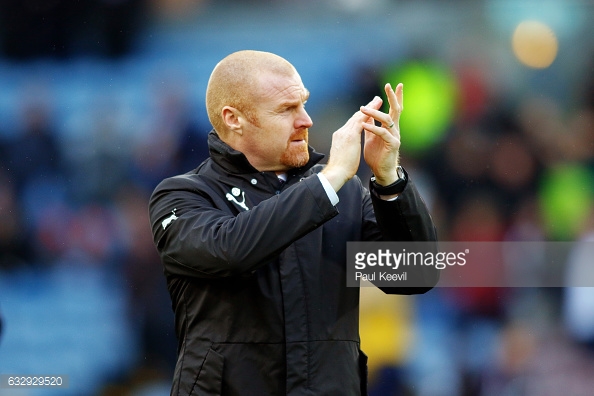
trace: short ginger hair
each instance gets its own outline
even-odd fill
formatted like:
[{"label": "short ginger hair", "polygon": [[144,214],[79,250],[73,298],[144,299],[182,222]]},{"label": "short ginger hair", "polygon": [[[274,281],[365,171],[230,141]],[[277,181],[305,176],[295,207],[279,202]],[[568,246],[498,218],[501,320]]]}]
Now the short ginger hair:
[{"label": "short ginger hair", "polygon": [[231,106],[241,111],[251,123],[258,125],[258,119],[253,105],[255,101],[256,95],[260,88],[259,78],[262,73],[271,73],[285,75],[291,75],[297,72],[292,64],[280,56],[267,52],[248,50],[244,50],[230,54],[216,65],[209,79],[206,94],[206,104],[208,117],[215,130],[220,134],[226,134],[227,128],[222,117],[222,109],[226,106]]}]

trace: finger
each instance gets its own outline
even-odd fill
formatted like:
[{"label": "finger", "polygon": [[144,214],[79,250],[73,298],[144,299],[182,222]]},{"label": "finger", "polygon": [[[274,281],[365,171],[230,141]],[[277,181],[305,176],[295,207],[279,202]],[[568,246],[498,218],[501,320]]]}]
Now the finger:
[{"label": "finger", "polygon": [[373,100],[368,103],[367,105],[363,106],[360,107],[363,108],[374,110],[377,111],[380,109],[383,102],[383,101],[379,96],[375,96]]},{"label": "finger", "polygon": [[403,104],[403,83],[399,83],[397,86],[395,91],[398,103],[400,108],[400,112],[402,112],[404,107]]},{"label": "finger", "polygon": [[390,107],[394,108],[398,105],[398,101],[395,92],[392,88],[391,84],[390,83],[386,83],[384,89],[386,93]]},{"label": "finger", "polygon": [[384,88],[387,96],[390,107],[389,113],[392,118],[396,121],[398,121],[403,108],[403,84],[401,83],[398,84],[395,90],[393,90],[391,84],[387,83]]},{"label": "finger", "polygon": [[366,115],[372,118],[381,123],[386,127],[387,127],[393,123],[393,121],[390,115],[378,110],[372,109],[368,107],[362,106],[361,108],[361,112]]},{"label": "finger", "polygon": [[399,134],[393,134],[387,129],[376,125],[372,123],[363,123],[363,128],[366,132],[370,132],[379,137],[387,143],[392,146],[398,148],[400,144],[400,138]]}]

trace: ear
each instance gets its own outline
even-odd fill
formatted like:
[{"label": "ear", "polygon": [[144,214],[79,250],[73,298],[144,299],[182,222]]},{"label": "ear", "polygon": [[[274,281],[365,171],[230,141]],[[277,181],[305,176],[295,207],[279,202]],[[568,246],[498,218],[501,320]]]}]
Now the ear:
[{"label": "ear", "polygon": [[221,112],[222,118],[224,123],[230,131],[237,133],[241,136],[243,134],[242,125],[242,120],[243,116],[239,110],[233,107],[229,106],[224,106]]}]

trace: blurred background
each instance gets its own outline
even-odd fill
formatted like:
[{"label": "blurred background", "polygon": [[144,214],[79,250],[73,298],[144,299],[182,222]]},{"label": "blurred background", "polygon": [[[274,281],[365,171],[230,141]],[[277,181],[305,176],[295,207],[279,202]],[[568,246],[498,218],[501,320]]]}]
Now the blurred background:
[{"label": "blurred background", "polygon": [[[402,117],[402,160],[428,203],[443,241],[576,241],[574,250],[562,259],[562,276],[579,278],[594,260],[579,248],[594,239],[594,4],[584,0],[488,0],[466,1],[359,0],[243,1],[221,0],[0,0],[0,318],[0,374],[69,374],[69,389],[0,391],[1,395],[168,395],[176,351],[171,306],[159,260],[152,242],[146,204],[154,186],[165,177],[193,169],[207,156],[206,135],[210,129],[204,106],[204,94],[210,71],[221,58],[238,49],[274,51],[295,65],[311,95],[307,108],[314,122],[309,142],[327,154],[332,134],[360,106],[381,93],[384,82],[404,82],[405,110]],[[362,288],[361,332],[363,349],[370,355],[370,395],[593,395],[594,383],[594,288],[469,288],[454,289],[438,288],[418,297],[385,296],[375,288]],[[516,275],[530,278],[540,271],[538,251],[523,256],[534,268]],[[360,173],[365,179],[370,172],[362,166]]]}]

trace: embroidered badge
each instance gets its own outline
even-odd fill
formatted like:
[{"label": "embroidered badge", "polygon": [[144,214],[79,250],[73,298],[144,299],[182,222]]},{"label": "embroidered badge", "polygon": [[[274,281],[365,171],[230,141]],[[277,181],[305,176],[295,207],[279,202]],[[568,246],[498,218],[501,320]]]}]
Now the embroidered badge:
[{"label": "embroidered badge", "polygon": [[[245,202],[245,193],[240,189],[236,187],[231,188],[231,192],[226,194],[226,198],[230,201],[233,202],[240,207],[247,211],[249,210]],[[242,201],[238,201],[237,199],[241,194],[241,197]]]},{"label": "embroidered badge", "polygon": [[162,226],[164,230],[175,220],[178,218],[175,213],[176,209],[177,208],[174,208],[171,216],[162,221]]}]

